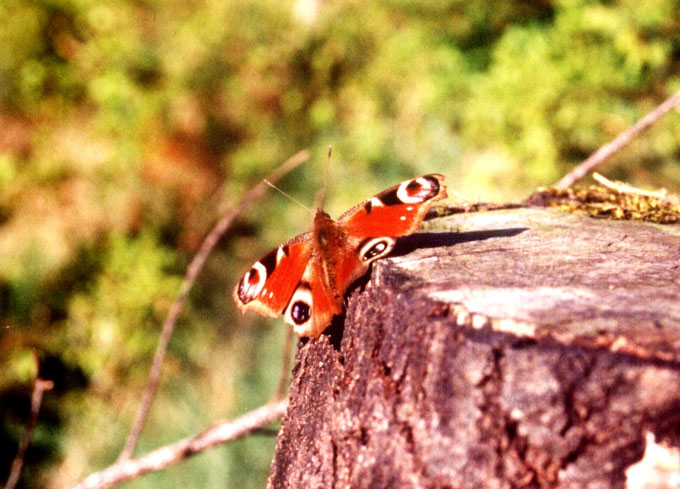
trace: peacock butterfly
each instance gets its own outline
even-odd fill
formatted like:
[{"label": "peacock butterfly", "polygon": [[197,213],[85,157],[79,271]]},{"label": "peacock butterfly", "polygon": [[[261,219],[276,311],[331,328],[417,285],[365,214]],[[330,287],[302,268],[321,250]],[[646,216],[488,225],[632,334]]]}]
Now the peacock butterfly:
[{"label": "peacock butterfly", "polygon": [[320,208],[316,211],[312,231],[297,236],[272,251],[255,263],[236,285],[233,296],[237,306],[242,313],[251,309],[263,315],[274,316],[283,313],[285,322],[291,324],[298,336],[317,337],[330,323],[333,316],[342,312],[344,294],[352,282],[364,274],[372,262],[389,254],[395,246],[396,238],[414,233],[420,226],[428,210],[434,202],[447,197],[443,174],[430,174],[406,181],[387,189],[347,211],[336,222]]}]

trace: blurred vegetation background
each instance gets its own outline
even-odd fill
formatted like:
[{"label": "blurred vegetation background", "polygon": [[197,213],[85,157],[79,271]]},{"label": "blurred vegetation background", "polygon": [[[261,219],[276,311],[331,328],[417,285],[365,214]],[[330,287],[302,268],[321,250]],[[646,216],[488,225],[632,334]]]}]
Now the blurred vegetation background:
[{"label": "blurred vegetation background", "polygon": [[[672,0],[585,1],[375,0],[4,0],[0,1],[0,477],[5,480],[27,417],[31,386],[36,373],[32,352],[41,354],[43,376],[55,380],[55,389],[46,394],[20,486],[27,488],[61,488],[115,461],[136,412],[161,325],[191,257],[214,222],[250,186],[295,152],[309,147],[313,159],[279,183],[283,189],[311,205],[322,181],[328,145],[333,145],[327,207],[334,216],[387,186],[428,171],[446,173],[450,187],[470,199],[502,202],[527,196],[537,185],[549,185],[680,87],[680,1]],[[283,240],[308,229],[311,215],[275,192],[249,210],[211,256],[192,293],[171,344],[160,389],[137,454],[196,432],[219,418],[233,416],[261,404],[273,394],[281,367],[284,322],[238,315],[230,297],[233,285],[252,262]],[[275,438],[254,436],[229,446],[212,450],[167,471],[140,478],[124,487],[263,488]],[[680,188],[680,116],[675,111],[606,166],[605,174],[642,187]]]}]

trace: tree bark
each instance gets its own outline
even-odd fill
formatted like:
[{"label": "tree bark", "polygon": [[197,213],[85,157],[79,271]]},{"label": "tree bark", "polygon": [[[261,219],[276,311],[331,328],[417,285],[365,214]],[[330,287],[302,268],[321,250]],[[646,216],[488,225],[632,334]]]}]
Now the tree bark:
[{"label": "tree bark", "polygon": [[275,488],[585,488],[626,488],[626,469],[643,457],[646,432],[671,446],[680,447],[680,226],[603,220],[532,208],[460,214],[430,222],[428,231],[401,240],[393,257],[375,263],[370,278],[350,294],[345,318],[338,318],[320,338],[300,341],[290,389],[290,403],[279,434],[268,486]]}]

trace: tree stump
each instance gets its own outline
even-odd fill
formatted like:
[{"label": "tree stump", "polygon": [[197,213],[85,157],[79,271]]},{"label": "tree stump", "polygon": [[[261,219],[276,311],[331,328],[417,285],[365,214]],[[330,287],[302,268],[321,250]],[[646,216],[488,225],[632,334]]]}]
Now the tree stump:
[{"label": "tree stump", "polygon": [[375,263],[369,280],[351,292],[345,318],[339,318],[320,338],[300,341],[290,389],[290,403],[277,440],[268,486],[275,488],[616,488],[633,487],[625,471],[643,457],[646,433],[671,447],[680,447],[680,226],[594,219],[545,209],[525,208],[460,214],[428,222],[428,231],[402,239],[392,257]]}]

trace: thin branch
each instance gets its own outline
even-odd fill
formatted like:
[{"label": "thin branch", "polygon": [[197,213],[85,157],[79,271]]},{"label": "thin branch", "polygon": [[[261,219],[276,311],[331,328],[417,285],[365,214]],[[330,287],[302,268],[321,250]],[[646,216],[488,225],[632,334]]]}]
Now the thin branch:
[{"label": "thin branch", "polygon": [[164,446],[135,459],[119,460],[114,464],[100,471],[90,475],[78,484],[73,485],[70,489],[105,489],[138,477],[144,474],[161,470],[177,463],[192,455],[217,445],[241,438],[282,417],[287,407],[287,400],[280,400],[265,405],[231,421],[221,423],[213,426],[196,435],[181,440],[172,444]]},{"label": "thin branch", "polygon": [[8,479],[5,485],[5,489],[14,489],[19,480],[26,452],[32,438],[44,392],[52,389],[54,385],[52,381],[43,379],[38,376],[34,383],[31,399],[31,410],[24,434],[13,462]]},{"label": "thin branch", "polygon": [[637,136],[648,129],[667,113],[674,108],[680,106],[680,91],[678,91],[641,119],[633,126],[619,135],[612,141],[599,148],[599,149],[556,183],[554,187],[558,189],[564,189],[569,187],[582,178],[613,155],[631,142]]},{"label": "thin branch", "polygon": [[637,188],[623,182],[613,181],[594,171],[592,178],[599,184],[616,192],[624,194],[640,195],[657,199],[664,201],[669,201],[668,193],[666,189],[662,189],[657,191],[650,191]]},{"label": "thin branch", "polygon": [[[172,305],[164,324],[152,364],[140,407],[123,449],[118,459],[120,461],[128,459],[132,456],[139,437],[147,419],[159,382],[163,362],[172,333],[187,296],[193,285],[208,256],[222,235],[228,230],[235,218],[243,212],[246,208],[263,195],[268,187],[264,182],[260,182],[251,189],[241,200],[238,205],[220,219],[204,240],[199,250],[189,265],[178,295]],[[269,175],[268,180],[277,181],[309,158],[309,150],[302,150],[291,157]]]}]

